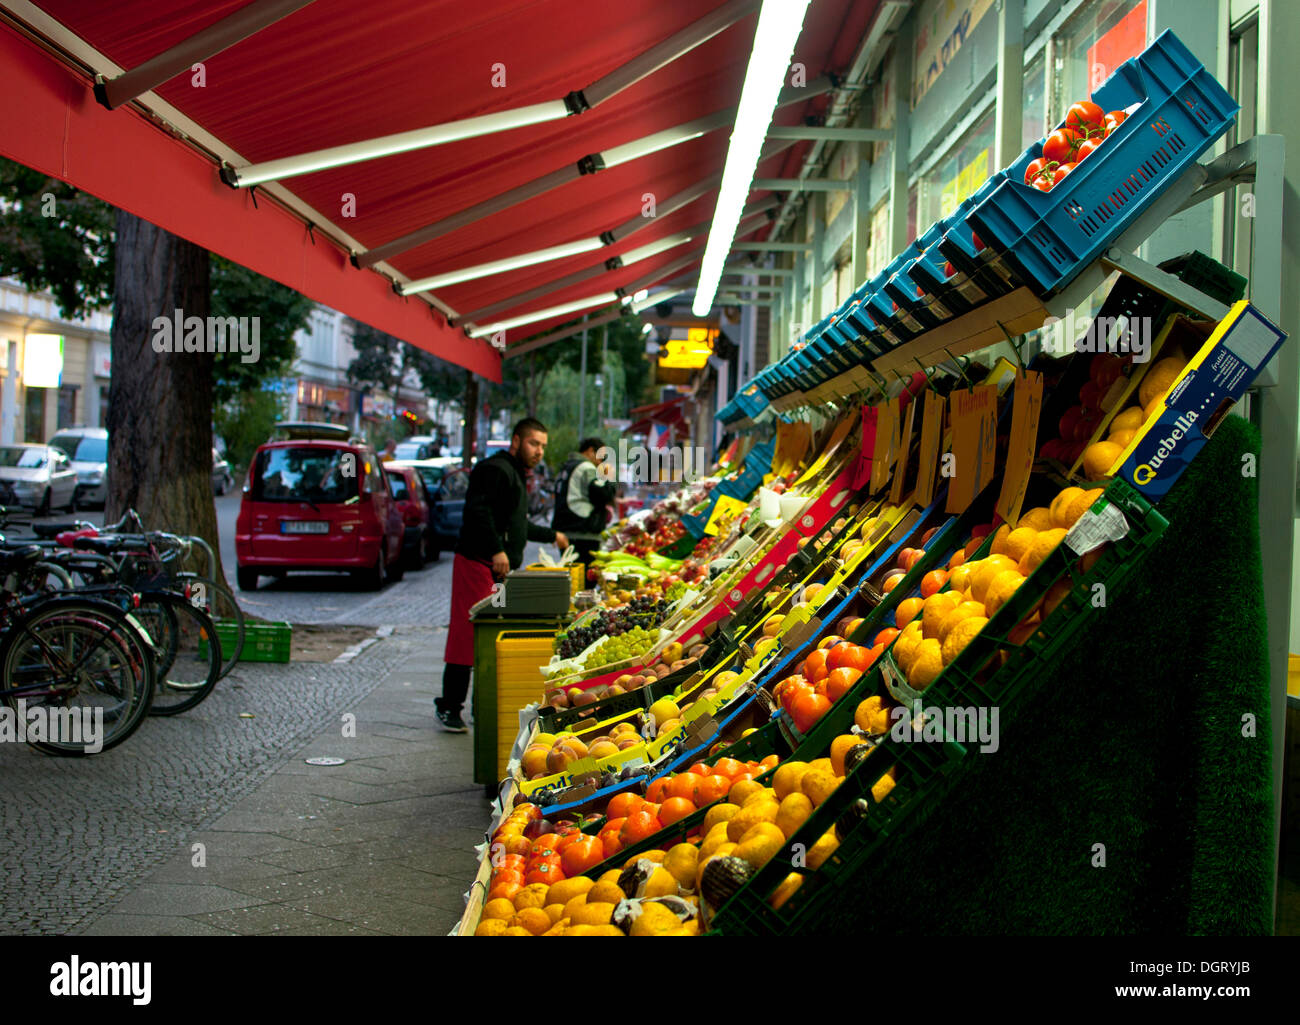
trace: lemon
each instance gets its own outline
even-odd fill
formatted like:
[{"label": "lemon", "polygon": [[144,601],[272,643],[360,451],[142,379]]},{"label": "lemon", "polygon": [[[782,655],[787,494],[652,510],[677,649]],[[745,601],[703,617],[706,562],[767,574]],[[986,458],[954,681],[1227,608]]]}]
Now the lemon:
[{"label": "lemon", "polygon": [[790,794],[799,791],[799,784],[803,774],[807,771],[808,767],[807,763],[802,761],[785,761],[778,766],[772,778],[772,788],[778,800],[782,800]]},{"label": "lemon", "polygon": [[780,804],[775,824],[787,839],[791,837],[803,823],[812,814],[813,806],[811,799],[805,794],[801,792],[789,794]]}]

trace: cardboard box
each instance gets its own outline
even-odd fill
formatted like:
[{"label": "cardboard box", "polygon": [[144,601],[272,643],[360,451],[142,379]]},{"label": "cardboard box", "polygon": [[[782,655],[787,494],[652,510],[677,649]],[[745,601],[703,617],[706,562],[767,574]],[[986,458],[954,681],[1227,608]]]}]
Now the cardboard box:
[{"label": "cardboard box", "polygon": [[1175,380],[1157,413],[1146,422],[1110,470],[1134,486],[1150,502],[1158,502],[1169,490],[1233,406],[1284,341],[1287,335],[1245,300],[1235,303],[1226,317]]}]

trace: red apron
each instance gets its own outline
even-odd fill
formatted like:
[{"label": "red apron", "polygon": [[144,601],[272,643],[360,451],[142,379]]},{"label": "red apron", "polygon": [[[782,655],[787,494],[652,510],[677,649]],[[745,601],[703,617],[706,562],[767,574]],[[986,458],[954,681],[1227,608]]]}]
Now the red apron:
[{"label": "red apron", "polygon": [[495,580],[490,566],[468,558],[460,554],[454,556],[449,626],[444,658],[446,664],[474,665],[474,644],[473,627],[470,620],[470,608],[491,594]]}]

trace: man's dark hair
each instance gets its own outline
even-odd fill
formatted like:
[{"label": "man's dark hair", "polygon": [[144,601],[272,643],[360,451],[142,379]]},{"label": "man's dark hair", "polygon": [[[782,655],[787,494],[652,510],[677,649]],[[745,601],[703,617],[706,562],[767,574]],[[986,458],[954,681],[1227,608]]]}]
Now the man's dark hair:
[{"label": "man's dark hair", "polygon": [[543,423],[536,419],[531,417],[527,417],[517,422],[513,428],[512,435],[522,438],[528,433],[532,432],[543,433],[547,433],[547,429]]},{"label": "man's dark hair", "polygon": [[577,452],[585,452],[591,449],[599,450],[605,447],[603,440],[597,437],[592,436],[584,439],[578,444]]}]

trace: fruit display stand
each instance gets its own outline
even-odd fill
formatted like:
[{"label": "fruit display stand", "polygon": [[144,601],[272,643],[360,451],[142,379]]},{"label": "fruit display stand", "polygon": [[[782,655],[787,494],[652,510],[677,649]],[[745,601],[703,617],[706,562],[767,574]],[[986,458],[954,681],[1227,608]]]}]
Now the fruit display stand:
[{"label": "fruit display stand", "polygon": [[[1033,226],[999,224],[995,213],[1015,210],[1023,187],[1001,171],[948,221],[922,235],[986,293],[943,304],[944,274],[918,245],[803,341],[818,361],[795,354],[760,372],[752,386],[779,411],[870,388],[869,404],[899,395],[887,379],[919,360],[940,394],[972,393],[962,357],[1080,304],[1114,270],[1123,276],[1108,300],[1159,319],[1157,359],[1118,367],[1083,347],[1030,364],[1053,382],[1044,400],[1102,413],[1067,439],[1085,452],[1033,461],[1047,428],[998,447],[997,472],[957,494],[953,480],[885,532],[883,545],[854,561],[837,559],[843,535],[779,572],[782,586],[823,584],[801,610],[743,595],[718,665],[750,676],[671,752],[605,789],[570,821],[530,802],[503,805],[492,843],[529,852],[530,884],[515,886],[509,864],[492,873],[475,934],[674,935],[887,931],[892,932],[1268,932],[1271,919],[1271,790],[1268,679],[1255,478],[1241,470],[1259,455],[1258,433],[1228,411],[1267,364],[1285,337],[1253,307],[1215,289],[1223,275],[1179,278],[1198,258],[1161,270],[1127,255],[1157,224],[1240,169],[1251,145],[1205,166],[1194,162],[1233,115],[1169,33],[1098,95],[1141,88],[1136,103],[1162,103],[1160,123],[1186,155],[1156,163],[1123,212],[1079,247],[1054,212],[1099,186],[1121,163],[1109,155],[1151,143],[1146,112],[1046,205],[1030,198]],[[1017,433],[1011,408],[1031,379],[1004,394],[985,431]],[[781,615],[766,658],[743,642]],[[832,524],[824,511],[797,525],[818,541]],[[823,345],[840,344],[865,366],[824,358]],[[940,430],[930,459],[968,437]],[[989,508],[1006,509],[1003,488],[1021,488],[1001,526]],[[1181,323],[1165,300],[1208,323]],[[542,884],[552,857],[561,889]],[[817,637],[833,620],[849,637]],[[854,325],[853,336],[828,332],[841,319]],[[857,417],[840,402],[831,417]]]}]

